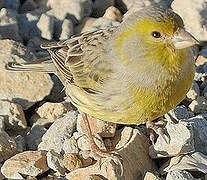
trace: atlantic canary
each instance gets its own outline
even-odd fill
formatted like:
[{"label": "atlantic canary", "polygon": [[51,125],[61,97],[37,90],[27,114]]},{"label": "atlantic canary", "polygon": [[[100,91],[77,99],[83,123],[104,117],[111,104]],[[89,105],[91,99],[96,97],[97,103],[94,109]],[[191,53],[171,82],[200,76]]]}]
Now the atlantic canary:
[{"label": "atlantic canary", "polygon": [[50,57],[44,58],[40,63],[29,63],[25,64],[9,63],[6,69],[25,71],[30,70],[56,73],[66,88],[66,93],[70,98],[72,103],[81,111],[85,113],[84,118],[88,119],[86,115],[106,121],[122,124],[135,124],[137,125],[149,122],[163,115],[175,107],[184,99],[186,94],[191,87],[194,76],[194,60],[192,51],[192,47],[199,42],[189,33],[184,28],[184,24],[180,16],[170,9],[166,9],[158,6],[149,6],[135,13],[129,17],[117,27],[113,27],[106,29],[87,32],[74,36],[70,39],[64,41],[51,43],[42,45],[42,48],[48,50]]}]

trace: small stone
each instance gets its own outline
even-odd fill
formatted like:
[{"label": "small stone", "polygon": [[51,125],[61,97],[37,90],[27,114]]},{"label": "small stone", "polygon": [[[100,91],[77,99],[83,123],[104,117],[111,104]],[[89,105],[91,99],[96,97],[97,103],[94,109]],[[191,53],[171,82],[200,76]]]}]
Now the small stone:
[{"label": "small stone", "polygon": [[179,170],[180,170],[199,171],[204,173],[205,175],[207,172],[207,156],[199,152],[192,152],[194,153],[189,153],[191,154],[177,156],[170,159],[165,163],[162,166],[159,170],[159,171],[161,174],[165,174],[167,172]]},{"label": "small stone", "polygon": [[14,137],[14,139],[16,143],[17,147],[17,151],[18,153],[22,152],[26,150],[26,146],[24,137],[20,136],[22,135],[16,135],[18,136]]},{"label": "small stone", "polygon": [[64,153],[78,154],[79,152],[78,145],[76,140],[74,136],[73,136],[69,139],[64,141],[63,145],[63,149]]},{"label": "small stone", "polygon": [[25,138],[26,142],[26,143],[28,150],[37,150],[38,148],[38,146],[42,140],[43,135],[45,134],[47,130],[43,127],[42,126],[34,125],[27,134]]},{"label": "small stone", "polygon": [[19,132],[23,130],[27,127],[27,124],[23,110],[21,106],[21,105],[7,101],[4,100],[0,100],[0,116],[3,117],[4,117],[4,122],[7,130],[19,131]]},{"label": "small stone", "polygon": [[159,136],[155,144],[156,145],[151,145],[149,149],[149,155],[153,158],[168,157],[175,156],[179,154],[186,154],[195,151],[194,142],[193,129],[192,125],[191,125],[186,122],[182,120],[180,120],[177,124],[171,123],[173,122],[168,122],[165,128],[166,128],[166,133],[170,136],[165,138],[169,138],[169,142],[167,143],[165,139],[164,140],[162,136]]},{"label": "small stone", "polygon": [[50,16],[46,14],[42,14],[37,24],[37,26],[39,29],[41,33],[41,37],[47,39],[47,40],[51,40],[53,39],[54,27],[54,21],[55,21],[53,16]]},{"label": "small stone", "polygon": [[[93,134],[98,134],[102,137],[113,137],[115,135],[116,129],[116,124],[114,123],[109,122],[100,120],[99,119],[91,118],[90,117],[88,118],[91,129]],[[82,115],[80,115],[78,116],[77,125],[77,129],[79,132],[87,134],[86,132],[87,132],[85,123],[84,123]]]},{"label": "small stone", "polygon": [[195,100],[199,95],[200,97],[200,90],[198,84],[195,82],[194,81],[190,90],[189,90],[187,94],[187,98],[191,100]]},{"label": "small stone", "polygon": [[4,131],[5,129],[5,127],[4,116],[1,116],[0,114],[0,131]]},{"label": "small stone", "polygon": [[113,0],[95,0],[93,4],[93,8],[92,15],[94,17],[99,17],[103,16],[107,8],[111,7],[109,6],[113,6],[115,5],[115,1]]},{"label": "small stone", "polygon": [[44,97],[49,95],[52,88],[53,84],[48,74],[29,72],[12,72],[5,70],[5,65],[12,60],[19,63],[23,63],[26,61],[30,61],[35,59],[35,56],[27,49],[20,43],[9,40],[0,40],[0,69],[1,69],[0,74],[0,99],[8,100],[9,101],[20,104],[24,110],[28,108],[36,102],[41,101]]},{"label": "small stone", "polygon": [[116,8],[113,6],[109,6],[111,7],[107,8],[105,14],[103,16],[104,18],[109,19],[115,21],[121,22],[122,20],[122,16],[120,11],[118,11],[120,10]]},{"label": "small stone", "polygon": [[3,173],[2,175],[1,170],[2,164],[0,162],[0,180],[5,180],[5,176],[3,176]]},{"label": "small stone", "polygon": [[17,12],[14,11],[10,9],[2,8],[0,11],[0,25],[1,39],[11,39],[15,41],[22,42],[22,38],[20,37],[18,25],[17,18]]},{"label": "small stone", "polygon": [[5,161],[1,169],[2,174],[7,178],[12,179],[23,179],[22,175],[20,174],[32,176],[37,176],[45,172],[49,169],[47,165],[46,158],[46,152],[36,151],[26,151],[18,154]]},{"label": "small stone", "polygon": [[65,173],[65,169],[63,165],[63,157],[62,155],[57,153],[52,150],[51,150],[47,152],[47,164],[49,168],[57,172],[61,175],[64,175]]},{"label": "small stone", "polygon": [[201,55],[199,56],[198,57],[195,63],[197,67],[198,66],[202,65],[207,62],[207,58]]},{"label": "small stone", "polygon": [[[47,150],[45,151],[53,150],[58,153],[60,153],[61,152],[63,147],[64,141],[67,141],[72,135],[75,129],[77,120],[77,112],[75,111],[71,111],[64,116],[64,117],[57,120],[53,123],[47,131],[42,138],[42,142],[39,144],[38,149],[39,150]],[[55,137],[54,135],[55,133]]]},{"label": "small stone", "polygon": [[62,31],[59,39],[61,40],[65,40],[70,38],[74,33],[74,30],[72,21],[69,19],[64,19],[62,25]]},{"label": "small stone", "polygon": [[205,113],[207,112],[207,101],[204,96],[200,96],[195,100],[193,100],[189,106],[189,107],[191,110],[192,111],[196,114]]},{"label": "small stone", "polygon": [[70,171],[72,171],[76,169],[81,168],[83,166],[81,161],[78,157],[78,156],[74,154],[66,153],[65,155],[64,153],[63,163],[64,167]]},{"label": "small stone", "polygon": [[158,177],[159,176],[151,172],[146,172],[143,180],[162,180],[162,179]]},{"label": "small stone", "polygon": [[176,170],[174,171],[170,171],[168,174],[167,172],[166,180],[196,180],[190,173],[184,170]]},{"label": "small stone", "polygon": [[0,133],[0,162],[1,162],[8,159],[9,158],[17,152],[17,146],[15,140],[9,136],[6,132],[2,131]]}]

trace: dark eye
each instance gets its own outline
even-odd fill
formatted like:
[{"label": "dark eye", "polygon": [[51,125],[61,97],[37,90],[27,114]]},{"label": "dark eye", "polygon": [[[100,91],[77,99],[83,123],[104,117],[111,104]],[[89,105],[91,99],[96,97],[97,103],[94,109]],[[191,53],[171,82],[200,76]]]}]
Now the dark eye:
[{"label": "dark eye", "polygon": [[160,32],[156,31],[154,31],[150,34],[155,38],[160,38],[161,36]]}]

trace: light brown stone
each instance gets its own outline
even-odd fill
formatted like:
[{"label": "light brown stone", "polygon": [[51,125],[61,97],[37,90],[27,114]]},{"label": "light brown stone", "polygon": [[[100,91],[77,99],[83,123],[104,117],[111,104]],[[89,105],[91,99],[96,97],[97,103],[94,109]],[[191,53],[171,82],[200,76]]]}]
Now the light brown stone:
[{"label": "light brown stone", "polygon": [[68,153],[66,153],[65,155],[64,153],[63,162],[64,167],[70,171],[72,171],[79,168],[83,167],[81,160],[79,159],[77,155]]},{"label": "light brown stone", "polygon": [[49,169],[46,162],[46,152],[40,151],[27,151],[17,154],[6,161],[5,162],[2,167],[1,169],[2,173],[6,178],[13,179],[19,179],[23,178],[22,175],[36,176],[41,174],[45,172]]},{"label": "light brown stone", "polygon": [[52,88],[53,84],[48,74],[31,72],[10,72],[5,70],[5,65],[9,62],[16,61],[14,62],[22,63],[26,61],[30,61],[35,59],[34,55],[30,52],[20,43],[15,42],[11,40],[1,40],[0,43],[0,80],[1,78],[0,85],[0,99],[6,99],[10,101],[15,102],[21,105],[25,109],[29,107],[36,102],[42,100],[45,96],[49,95]]},{"label": "light brown stone", "polygon": [[144,178],[144,180],[162,180],[162,179],[158,177],[159,176],[151,172],[146,172]]},{"label": "light brown stone", "polygon": [[105,14],[102,16],[105,18],[120,22],[122,21],[122,16],[120,11],[118,11],[120,10],[114,7],[115,6],[111,6],[107,8]]},{"label": "light brown stone", "polygon": [[197,67],[198,66],[202,65],[207,62],[207,58],[201,55],[199,56],[198,57],[195,63]]}]

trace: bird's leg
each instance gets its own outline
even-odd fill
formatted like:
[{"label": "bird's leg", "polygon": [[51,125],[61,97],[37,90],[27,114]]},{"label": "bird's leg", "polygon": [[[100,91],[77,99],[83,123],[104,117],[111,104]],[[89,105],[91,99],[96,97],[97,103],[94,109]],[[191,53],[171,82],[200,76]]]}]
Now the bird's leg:
[{"label": "bird's leg", "polygon": [[93,135],[91,130],[90,125],[87,114],[85,113],[82,114],[82,115],[86,129],[87,129],[87,133],[91,146],[91,150],[96,154],[99,159],[103,158],[107,158],[112,159],[115,163],[119,165],[121,169],[121,177],[123,173],[123,166],[121,160],[122,160],[120,155],[119,155],[114,152],[108,152],[100,149],[96,144],[94,140]]},{"label": "bird's leg", "polygon": [[167,135],[163,128],[158,125],[157,125],[152,121],[151,120],[146,122],[146,126],[149,131],[150,135],[150,139],[153,145],[155,144],[155,137],[154,132],[162,137],[167,144],[169,144],[170,140],[170,138],[168,134]]}]

